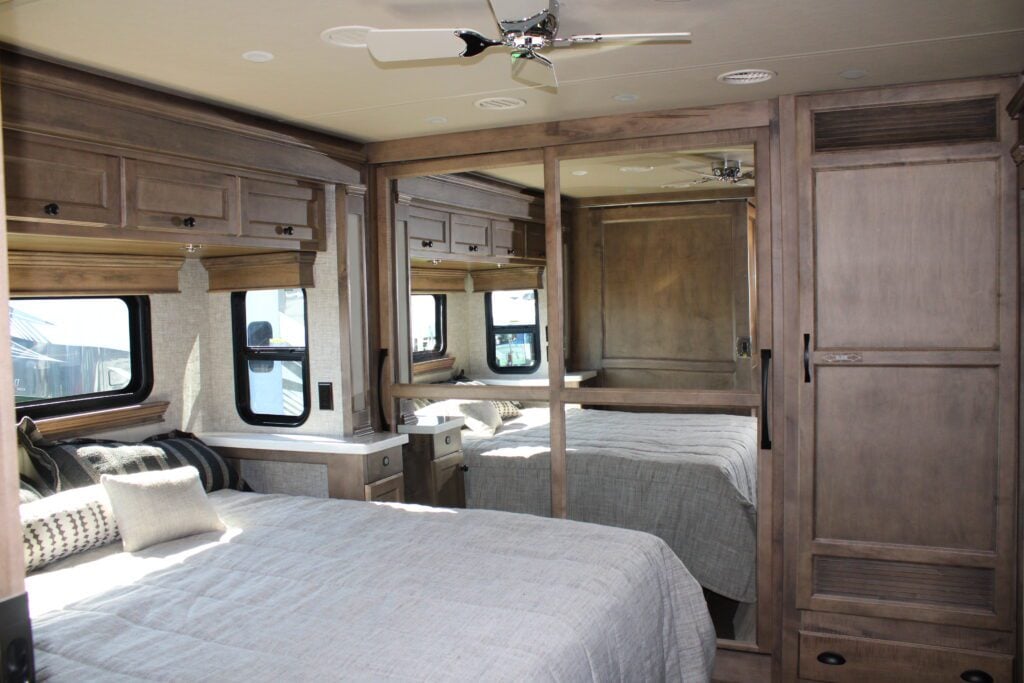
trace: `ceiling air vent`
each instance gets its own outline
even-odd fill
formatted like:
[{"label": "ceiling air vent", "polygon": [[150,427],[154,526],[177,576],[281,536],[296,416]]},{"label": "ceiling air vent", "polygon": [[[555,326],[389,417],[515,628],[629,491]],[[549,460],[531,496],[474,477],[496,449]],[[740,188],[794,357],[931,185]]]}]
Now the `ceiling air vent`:
[{"label": "ceiling air vent", "polygon": [[771,79],[777,74],[773,71],[761,69],[744,69],[723,73],[718,76],[717,80],[722,83],[732,85],[751,85],[765,82]]},{"label": "ceiling air vent", "polygon": [[510,97],[491,97],[478,100],[474,104],[479,109],[496,111],[516,109],[524,107],[527,103],[522,99]]}]

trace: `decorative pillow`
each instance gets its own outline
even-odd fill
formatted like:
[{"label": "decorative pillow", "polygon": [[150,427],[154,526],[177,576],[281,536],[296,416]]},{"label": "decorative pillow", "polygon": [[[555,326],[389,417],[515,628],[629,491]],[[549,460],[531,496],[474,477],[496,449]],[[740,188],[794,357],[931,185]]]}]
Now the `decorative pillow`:
[{"label": "decorative pillow", "polygon": [[108,498],[102,486],[94,485],[55,494],[20,506],[25,561],[27,571],[33,571],[64,557],[115,541],[118,537],[118,530]]},{"label": "decorative pillow", "polygon": [[110,440],[78,439],[51,441],[45,438],[29,418],[23,418],[18,427],[19,442],[25,447],[42,483],[55,492],[99,483],[102,474],[124,474],[147,471],[164,470],[192,464],[199,470],[206,491],[228,488],[247,490],[239,475],[221,456],[190,434],[177,431],[151,437],[143,443],[126,443]]},{"label": "decorative pillow", "polygon": [[20,475],[19,500],[20,505],[39,500],[44,497],[40,492],[24,475]]},{"label": "decorative pillow", "polygon": [[102,474],[101,481],[106,491],[121,535],[124,549],[131,553],[162,542],[206,532],[223,531],[225,527],[208,500],[195,467],[188,466],[164,471],[153,471],[122,475]]},{"label": "decorative pillow", "polygon": [[492,437],[502,424],[502,419],[497,409],[491,401],[467,401],[459,405],[461,413],[465,417],[466,427],[472,431]]},{"label": "decorative pillow", "polygon": [[520,408],[514,402],[510,401],[498,400],[500,401],[492,401],[500,416],[504,420],[514,418],[521,416]]}]

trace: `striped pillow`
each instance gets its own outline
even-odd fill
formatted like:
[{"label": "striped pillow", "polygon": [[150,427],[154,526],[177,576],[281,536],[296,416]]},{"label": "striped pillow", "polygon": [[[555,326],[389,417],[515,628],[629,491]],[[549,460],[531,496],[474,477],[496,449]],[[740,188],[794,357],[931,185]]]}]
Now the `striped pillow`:
[{"label": "striped pillow", "polygon": [[93,485],[59,493],[19,506],[22,527],[24,556],[27,571],[33,571],[62,558],[113,542],[119,538],[118,528],[105,490],[101,485]]}]

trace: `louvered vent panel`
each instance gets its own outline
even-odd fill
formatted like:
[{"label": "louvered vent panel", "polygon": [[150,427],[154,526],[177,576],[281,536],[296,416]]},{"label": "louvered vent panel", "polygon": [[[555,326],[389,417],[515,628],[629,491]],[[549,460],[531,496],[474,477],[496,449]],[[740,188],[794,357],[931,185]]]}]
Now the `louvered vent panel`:
[{"label": "louvered vent panel", "polygon": [[912,104],[818,112],[814,114],[814,147],[816,152],[864,149],[898,146],[992,141],[998,138],[997,98],[990,98],[945,102]]}]

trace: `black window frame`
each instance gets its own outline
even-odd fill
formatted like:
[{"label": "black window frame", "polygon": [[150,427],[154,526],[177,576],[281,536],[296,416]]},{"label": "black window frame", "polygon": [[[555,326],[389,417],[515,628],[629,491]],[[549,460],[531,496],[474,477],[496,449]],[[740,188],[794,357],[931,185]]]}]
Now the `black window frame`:
[{"label": "black window frame", "polygon": [[[486,292],[485,297],[485,311],[487,358],[488,367],[494,372],[500,374],[533,374],[539,369],[541,364],[539,298],[539,293],[538,289],[533,289],[535,309],[535,323],[531,325],[494,325],[492,311],[492,292]],[[531,366],[510,367],[498,365],[496,357],[495,334],[518,334],[521,333],[533,333],[533,341],[532,346],[534,362]]]},{"label": "black window frame", "polygon": [[411,296],[432,296],[435,300],[435,326],[440,342],[433,350],[413,351],[413,362],[421,362],[443,358],[447,351],[447,295],[432,293],[415,293]]},{"label": "black window frame", "polygon": [[[309,363],[308,295],[305,288],[294,288],[302,290],[305,337],[305,347],[252,347],[248,345],[247,324],[245,302],[248,291],[231,292],[231,317],[233,348],[236,409],[242,420],[248,424],[260,426],[298,427],[306,422],[311,412],[311,401]],[[301,361],[303,385],[303,412],[296,416],[253,413],[250,403],[250,391],[248,373],[250,361]]]},{"label": "black window frame", "polygon": [[64,299],[89,300],[116,299],[123,301],[128,309],[129,341],[129,350],[131,366],[131,382],[123,389],[21,403],[16,405],[16,416],[19,421],[23,417],[39,419],[128,406],[143,402],[151,393],[154,382],[150,305],[148,296],[64,296],[12,297],[13,300],[45,300]]}]

